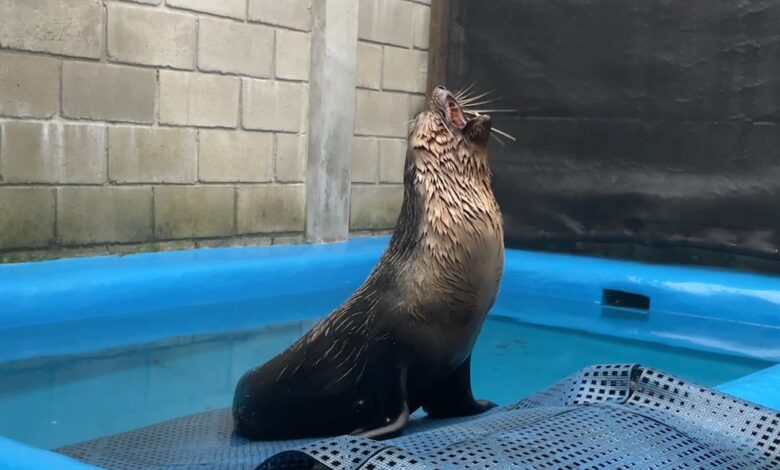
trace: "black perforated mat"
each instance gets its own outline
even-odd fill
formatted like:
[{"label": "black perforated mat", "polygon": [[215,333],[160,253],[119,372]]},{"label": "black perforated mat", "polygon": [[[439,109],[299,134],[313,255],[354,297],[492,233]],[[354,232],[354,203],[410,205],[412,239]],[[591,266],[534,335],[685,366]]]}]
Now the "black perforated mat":
[{"label": "black perforated mat", "polygon": [[512,406],[498,408],[473,418],[444,420],[415,419],[401,438],[381,442],[349,436],[319,441],[251,442],[233,436],[229,410],[219,410],[186,417],[133,431],[62,448],[59,452],[95,465],[113,469],[305,469],[314,468],[344,470],[455,469],[761,469],[780,468],[780,413],[770,410],[654,370],[632,365],[603,365],[590,367]]}]

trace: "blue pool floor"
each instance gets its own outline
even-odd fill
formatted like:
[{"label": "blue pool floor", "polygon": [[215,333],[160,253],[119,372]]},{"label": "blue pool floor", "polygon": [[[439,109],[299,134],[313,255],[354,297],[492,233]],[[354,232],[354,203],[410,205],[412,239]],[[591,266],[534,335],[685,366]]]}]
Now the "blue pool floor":
[{"label": "blue pool floor", "polygon": [[[136,428],[173,418],[230,405],[235,384],[244,372],[270,358],[303,334],[313,322],[298,322],[244,332],[178,338],[141,346],[65,357],[20,361],[0,364],[0,434],[38,447],[51,448]],[[768,362],[705,353],[554,328],[535,326],[499,317],[489,317],[474,351],[473,379],[475,394],[502,404],[511,403],[588,365],[599,363],[632,362],[666,370],[704,385],[716,385],[770,366]]]}]

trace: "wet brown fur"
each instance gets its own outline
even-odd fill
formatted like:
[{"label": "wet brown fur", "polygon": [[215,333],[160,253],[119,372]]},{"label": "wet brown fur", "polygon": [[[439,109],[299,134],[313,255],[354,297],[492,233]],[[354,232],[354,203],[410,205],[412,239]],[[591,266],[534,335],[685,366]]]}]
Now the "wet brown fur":
[{"label": "wet brown fur", "polygon": [[[253,439],[283,439],[353,433],[361,433],[375,438],[398,434],[409,414],[421,406],[434,416],[474,414],[490,406],[472,399],[469,381],[470,354],[485,317],[495,299],[503,270],[503,233],[501,215],[491,189],[491,173],[487,162],[486,145],[490,130],[489,116],[477,118],[461,129],[450,120],[443,96],[439,89],[430,100],[429,109],[419,114],[411,127],[405,169],[404,198],[396,230],[385,253],[365,283],[347,301],[281,354],[245,375],[237,386],[233,409],[238,433]],[[463,396],[441,401],[441,394],[454,387],[461,390]]]}]

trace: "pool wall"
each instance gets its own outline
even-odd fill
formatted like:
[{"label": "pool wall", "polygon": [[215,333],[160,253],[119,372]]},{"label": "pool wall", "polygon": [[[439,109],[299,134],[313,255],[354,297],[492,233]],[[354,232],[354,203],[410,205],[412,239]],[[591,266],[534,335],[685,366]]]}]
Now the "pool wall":
[{"label": "pool wall", "polygon": [[[0,362],[97,350],[186,335],[228,331],[320,317],[340,304],[367,276],[388,243],[388,237],[370,237],[339,244],[212,249],[0,265]],[[537,324],[570,328],[595,333],[780,362],[780,278],[721,270],[647,264],[507,249],[506,268],[500,294],[492,313]],[[780,365],[722,385],[721,390],[780,410]],[[0,443],[0,468],[55,468],[34,453],[57,459],[57,455],[4,439]],[[258,306],[254,318],[244,315],[246,301]],[[215,314],[192,315],[193,308]],[[18,467],[18,462],[31,462],[28,467]]]},{"label": "pool wall", "polygon": [[[500,296],[492,313],[517,318],[524,321],[696,349],[780,362],[780,278],[725,270],[649,264],[588,257],[513,250],[507,250],[507,261]],[[650,306],[645,309],[614,307],[604,304],[605,291],[643,296]]]},{"label": "pool wall", "polygon": [[29,446],[0,436],[0,470],[95,470],[99,468],[91,465],[90,465],[71,459],[60,454]]}]

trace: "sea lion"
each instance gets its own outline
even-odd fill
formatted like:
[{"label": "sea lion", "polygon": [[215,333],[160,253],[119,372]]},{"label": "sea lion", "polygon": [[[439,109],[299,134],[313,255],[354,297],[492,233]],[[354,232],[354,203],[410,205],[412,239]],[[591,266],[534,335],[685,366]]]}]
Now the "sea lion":
[{"label": "sea lion", "polygon": [[417,116],[410,128],[404,178],[404,198],[396,229],[386,250],[368,279],[346,302],[285,351],[242,377],[236,388],[232,410],[237,434],[253,440],[273,440],[353,434],[382,439],[400,435],[411,413],[421,407],[432,417],[453,417],[477,414],[496,405],[473,398],[470,381],[471,352],[486,316],[495,299],[503,272],[504,252],[502,218],[492,189],[486,149],[491,129],[490,116],[482,115],[469,119],[454,94],[439,86],[431,95],[427,109]]}]

